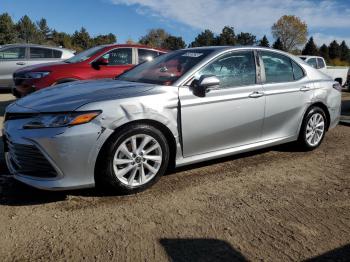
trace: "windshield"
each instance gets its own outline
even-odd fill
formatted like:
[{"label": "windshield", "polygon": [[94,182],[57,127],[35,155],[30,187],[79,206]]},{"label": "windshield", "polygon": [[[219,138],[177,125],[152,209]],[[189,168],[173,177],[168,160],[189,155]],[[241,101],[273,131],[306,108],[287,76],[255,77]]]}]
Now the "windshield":
[{"label": "windshield", "polygon": [[197,49],[193,50],[182,50],[176,51],[166,54],[160,56],[151,61],[145,62],[134,68],[128,71],[116,78],[118,80],[147,83],[157,84],[164,85],[171,85],[177,80],[211,53],[213,52],[213,50],[207,49]]},{"label": "windshield", "polygon": [[97,53],[101,51],[106,46],[98,46],[91,48],[80,53],[72,57],[64,61],[67,63],[76,63],[85,61],[96,54]]}]

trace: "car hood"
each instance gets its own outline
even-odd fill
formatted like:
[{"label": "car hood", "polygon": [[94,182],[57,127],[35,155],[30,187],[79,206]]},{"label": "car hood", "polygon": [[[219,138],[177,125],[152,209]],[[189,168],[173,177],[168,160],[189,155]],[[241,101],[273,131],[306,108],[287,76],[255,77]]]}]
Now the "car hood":
[{"label": "car hood", "polygon": [[101,80],[79,81],[66,83],[44,89],[36,92],[16,101],[15,104],[23,108],[30,109],[37,112],[54,112],[73,111],[86,104],[93,102],[116,99],[132,97],[138,94],[147,92],[156,87],[155,85],[150,84],[121,81],[110,79]]},{"label": "car hood", "polygon": [[31,71],[52,71],[59,68],[64,67],[64,69],[66,69],[71,66],[76,65],[72,63],[73,64],[66,63],[62,61],[58,62],[43,63],[29,66],[27,66],[19,69],[14,73],[25,73]]}]

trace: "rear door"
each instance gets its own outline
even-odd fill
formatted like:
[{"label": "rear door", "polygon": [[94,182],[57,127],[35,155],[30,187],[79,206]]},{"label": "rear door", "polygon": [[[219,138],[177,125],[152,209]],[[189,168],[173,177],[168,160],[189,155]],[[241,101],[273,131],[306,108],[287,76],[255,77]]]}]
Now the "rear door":
[{"label": "rear door", "polygon": [[18,69],[22,68],[22,67],[27,65],[28,62],[26,54],[26,47],[7,47],[9,48],[4,48],[0,50],[0,88],[9,88],[13,86],[13,82],[12,77],[13,73]]},{"label": "rear door", "polygon": [[[96,68],[91,67],[91,73],[93,77],[90,78],[112,78],[120,74],[134,66],[135,62],[133,58],[133,48],[117,48],[111,50],[100,56],[108,60],[108,65],[101,65]],[[96,60],[100,57],[97,58]]]},{"label": "rear door", "polygon": [[183,152],[185,157],[236,147],[257,142],[261,139],[261,135],[264,116],[265,99],[262,87],[258,82],[258,75],[256,69],[254,51],[234,51],[222,55],[196,73],[195,79],[199,79],[203,75],[215,75],[221,80],[220,87],[209,90],[205,97],[199,97],[194,95],[190,87],[179,87],[179,94],[181,105],[181,123],[183,143]]},{"label": "rear door", "polygon": [[265,117],[263,129],[263,140],[278,139],[285,138],[297,135],[302,118],[308,104],[312,101],[313,93],[313,83],[310,83],[302,68],[294,61],[288,57],[282,54],[270,51],[260,51],[260,58],[262,62],[263,80],[263,86],[266,98]]}]

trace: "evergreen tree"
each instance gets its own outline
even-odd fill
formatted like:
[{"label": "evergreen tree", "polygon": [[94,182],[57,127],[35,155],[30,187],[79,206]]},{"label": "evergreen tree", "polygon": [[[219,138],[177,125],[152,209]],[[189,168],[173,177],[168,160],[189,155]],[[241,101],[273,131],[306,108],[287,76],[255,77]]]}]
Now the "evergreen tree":
[{"label": "evergreen tree", "polygon": [[27,15],[25,15],[19,20],[16,26],[18,32],[18,36],[21,41],[28,43],[37,43],[39,40],[39,34],[38,30],[36,26]]},{"label": "evergreen tree", "polygon": [[248,45],[252,45],[256,44],[256,36],[252,34],[243,32],[241,32],[241,33],[237,35],[237,43],[240,45],[244,45],[244,46]]},{"label": "evergreen tree", "polygon": [[163,43],[162,48],[169,50],[175,50],[182,49],[186,47],[186,43],[183,41],[182,37],[177,37],[169,35],[166,39],[165,39]]},{"label": "evergreen tree", "polygon": [[340,56],[341,52],[340,47],[337,41],[335,40],[331,42],[328,48],[329,48],[329,55],[330,59],[340,58]]},{"label": "evergreen tree", "polygon": [[270,47],[269,41],[268,40],[265,34],[263,37],[259,42],[259,46],[264,47]]},{"label": "evergreen tree", "polygon": [[326,61],[327,62],[329,62],[330,59],[329,54],[329,50],[327,46],[328,45],[323,44],[320,48],[319,51],[319,55],[323,57]]},{"label": "evergreen tree", "polygon": [[216,42],[216,44],[221,46],[228,45],[236,45],[236,39],[234,29],[233,27],[225,26],[222,30],[221,34],[217,37]]},{"label": "evergreen tree", "polygon": [[93,45],[92,41],[89,34],[85,28],[83,27],[79,30],[81,31],[75,31],[75,32],[72,37],[72,43],[77,49],[79,51],[87,49]]},{"label": "evergreen tree", "polygon": [[17,37],[17,33],[15,29],[15,26],[10,15],[8,13],[4,13],[0,15],[0,45],[8,44],[13,43],[15,42]]},{"label": "evergreen tree", "polygon": [[348,47],[345,41],[342,41],[341,45],[340,46],[340,59],[343,61],[350,61],[350,55],[349,51],[350,52]]},{"label": "evergreen tree", "polygon": [[37,23],[37,25],[39,33],[39,37],[42,43],[46,42],[47,41],[52,37],[52,33],[50,28],[48,27],[47,22],[45,18],[41,18]]},{"label": "evergreen tree", "polygon": [[58,32],[55,30],[53,30],[52,33],[52,40],[55,46],[56,45],[61,46],[65,48],[72,49],[74,49],[72,42],[72,39],[70,35],[66,33],[62,32]]},{"label": "evergreen tree", "polygon": [[216,45],[216,40],[213,32],[207,29],[198,35],[195,39],[190,45],[190,47],[194,47],[209,46]]},{"label": "evergreen tree", "polygon": [[117,40],[115,35],[111,33],[107,35],[99,35],[92,39],[93,44],[91,45],[97,46],[95,45],[100,45],[111,44],[116,43]]},{"label": "evergreen tree", "polygon": [[272,47],[275,49],[281,50],[283,51],[285,50],[283,45],[280,39],[281,38],[276,38],[278,39],[274,42]]},{"label": "evergreen tree", "polygon": [[302,51],[302,55],[310,55],[315,56],[319,55],[318,49],[315,43],[314,42],[313,37],[310,37],[310,38],[306,44],[303,50]]}]

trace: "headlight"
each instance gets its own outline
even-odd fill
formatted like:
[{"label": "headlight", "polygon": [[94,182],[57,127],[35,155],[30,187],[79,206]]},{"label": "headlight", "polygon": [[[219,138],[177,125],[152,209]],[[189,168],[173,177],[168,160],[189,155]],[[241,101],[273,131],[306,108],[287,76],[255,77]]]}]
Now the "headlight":
[{"label": "headlight", "polygon": [[39,79],[47,76],[51,73],[49,72],[29,72],[25,74],[25,77],[28,78],[35,79]]},{"label": "headlight", "polygon": [[87,123],[91,121],[99,115],[102,111],[92,111],[88,112],[78,112],[66,113],[40,114],[33,119],[31,119],[28,123],[24,124],[23,128],[27,129],[46,128],[50,128],[70,126],[82,124]]}]

